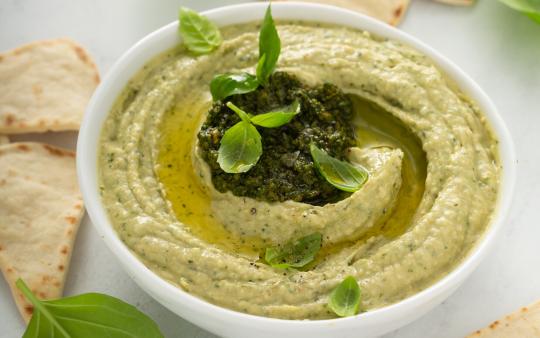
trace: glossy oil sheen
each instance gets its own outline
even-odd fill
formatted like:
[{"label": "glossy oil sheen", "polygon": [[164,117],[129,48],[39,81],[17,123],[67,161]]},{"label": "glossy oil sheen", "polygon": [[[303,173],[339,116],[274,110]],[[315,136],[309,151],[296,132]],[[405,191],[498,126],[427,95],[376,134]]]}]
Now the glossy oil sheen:
[{"label": "glossy oil sheen", "polygon": [[[178,219],[189,227],[193,234],[205,241],[225,250],[256,259],[269,245],[262,240],[257,238],[241,238],[230,233],[211,216],[210,197],[201,185],[192,161],[192,151],[200,121],[204,114],[185,113],[186,107],[178,107],[166,113],[161,124],[157,173],[160,181]],[[410,225],[423,194],[427,162],[419,140],[399,121],[390,114],[374,104],[357,97],[352,97],[355,109],[355,128],[359,147],[377,147],[384,146],[403,149],[404,155],[402,174],[403,183],[398,195],[398,200],[393,210],[361,239],[366,240],[373,236],[382,235],[391,238],[401,235]],[[326,249],[321,252],[320,257],[338,250],[342,245]]]}]

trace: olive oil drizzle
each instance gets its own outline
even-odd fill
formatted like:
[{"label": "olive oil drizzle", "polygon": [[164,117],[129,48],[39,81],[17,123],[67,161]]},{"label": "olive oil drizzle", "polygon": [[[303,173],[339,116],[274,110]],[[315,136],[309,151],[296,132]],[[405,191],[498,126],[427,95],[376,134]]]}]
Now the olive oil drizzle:
[{"label": "olive oil drizzle", "polygon": [[[218,223],[211,213],[211,200],[207,192],[201,185],[192,163],[192,151],[196,136],[204,111],[197,107],[184,107],[175,108],[164,115],[161,127],[156,172],[174,212],[177,218],[188,227],[191,232],[200,239],[228,252],[257,260],[268,244],[259,238],[241,238],[230,233],[223,225]],[[355,128],[359,147],[376,147],[385,146],[402,149],[404,153],[402,172],[402,184],[395,207],[391,210],[366,234],[358,241],[364,241],[373,236],[397,237],[406,231],[413,221],[415,212],[422,198],[427,168],[426,157],[419,140],[399,121],[390,114],[374,104],[353,96],[352,98],[355,109]],[[339,250],[350,243],[342,243],[333,247],[325,247],[319,254],[318,260]]]},{"label": "olive oil drizzle", "polygon": [[393,148],[400,148],[404,154],[402,166],[402,183],[394,209],[387,214],[366,236],[383,235],[390,238],[394,238],[404,233],[412,223],[417,209],[423,196],[427,171],[427,159],[420,140],[400,121],[388,112],[373,103],[367,101],[351,94],[355,111],[355,123],[357,140],[360,147],[372,147],[387,146]]},{"label": "olive oil drizzle", "polygon": [[218,223],[211,214],[211,201],[207,191],[202,186],[192,163],[192,151],[203,110],[199,113],[190,113],[190,109],[198,107],[176,107],[164,115],[162,122],[158,148],[157,167],[156,173],[164,189],[165,195],[170,202],[173,210],[178,220],[185,224],[194,235],[206,242],[213,244],[221,249],[257,260],[264,247],[268,246],[263,240],[256,238],[240,238],[227,231],[224,226]]}]

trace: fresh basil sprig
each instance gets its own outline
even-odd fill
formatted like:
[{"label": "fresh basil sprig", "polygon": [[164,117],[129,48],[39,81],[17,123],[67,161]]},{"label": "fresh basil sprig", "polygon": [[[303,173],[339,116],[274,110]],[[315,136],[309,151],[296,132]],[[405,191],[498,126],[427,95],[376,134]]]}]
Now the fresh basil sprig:
[{"label": "fresh basil sprig", "polygon": [[291,105],[271,111],[270,112],[257,115],[251,117],[251,122],[257,125],[268,128],[272,128],[279,127],[288,123],[298,114],[300,113],[300,102],[296,99]]},{"label": "fresh basil sprig", "polygon": [[353,276],[347,276],[330,294],[328,305],[335,314],[341,317],[355,316],[359,310],[361,292],[357,282]]},{"label": "fresh basil sprig", "polygon": [[243,73],[239,74],[221,74],[214,77],[210,84],[210,90],[214,101],[221,100],[231,95],[248,93],[255,90],[259,86],[259,82],[255,76],[248,73]]},{"label": "fresh basil sprig", "polygon": [[259,35],[259,59],[256,71],[257,78],[262,85],[267,85],[269,77],[274,70],[278,60],[281,49],[281,42],[277,31],[274,22],[271,11],[271,6],[268,5]]},{"label": "fresh basil sprig", "polygon": [[271,12],[271,6],[269,5],[266,10],[264,19],[259,34],[259,58],[256,70],[256,76],[247,73],[239,74],[225,74],[217,75],[212,81],[210,85],[210,90],[214,101],[223,99],[231,95],[248,93],[257,89],[259,85],[266,85],[270,76],[275,69],[276,65],[281,49],[281,42],[274,23]]},{"label": "fresh basil sprig", "polygon": [[360,189],[364,185],[368,178],[368,173],[364,168],[353,165],[347,162],[336,159],[327,154],[325,151],[320,149],[312,143],[310,145],[310,152],[316,167],[321,175],[331,184],[338,189],[349,192],[354,192]]},{"label": "fresh basil sprig", "polygon": [[158,327],[150,318],[131,305],[111,296],[95,293],[90,293],[54,300],[40,301],[32,292],[20,278],[15,284],[34,306],[33,316],[22,338],[41,337],[51,337],[72,338],[117,337],[164,338]]},{"label": "fresh basil sprig", "polygon": [[265,261],[270,265],[275,268],[287,269],[288,268],[301,268],[312,262],[320,249],[322,244],[322,233],[314,233],[309,235],[288,243],[282,246],[267,248],[265,254]]},{"label": "fresh basil sprig", "polygon": [[258,161],[262,153],[262,147],[261,136],[255,127],[251,123],[247,114],[239,108],[230,102],[226,105],[233,110],[242,120],[227,130],[226,130],[220,142],[220,146],[218,150],[218,157],[217,161],[223,171],[229,173],[240,173],[245,172],[252,168]]},{"label": "fresh basil sprig", "polygon": [[[223,171],[229,173],[239,173],[246,172],[252,168],[258,161],[262,153],[262,147],[261,136],[253,124],[259,125],[263,127],[272,128],[278,127],[287,123],[296,115],[300,112],[300,102],[294,101],[292,105],[278,110],[267,113],[254,116],[249,115],[231,102],[227,102],[227,106],[237,114],[242,120],[227,130],[226,130],[220,142],[220,146],[218,150],[218,163]],[[263,118],[257,119],[257,117],[264,115]]]},{"label": "fresh basil sprig", "polygon": [[222,42],[222,38],[218,27],[207,18],[190,9],[182,7],[179,14],[179,31],[188,50],[197,55],[208,54],[218,47],[219,47]]}]

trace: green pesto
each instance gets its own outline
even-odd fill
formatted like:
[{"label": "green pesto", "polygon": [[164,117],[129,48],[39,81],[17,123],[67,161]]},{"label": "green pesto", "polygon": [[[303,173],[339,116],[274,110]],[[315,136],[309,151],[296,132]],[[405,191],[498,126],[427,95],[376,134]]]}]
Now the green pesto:
[{"label": "green pesto", "polygon": [[[345,159],[347,149],[356,144],[352,121],[353,113],[352,101],[338,88],[330,84],[325,84],[314,87],[307,86],[294,76],[283,72],[277,72],[270,77],[268,86],[259,88],[251,93],[235,95],[223,101],[215,101],[198,134],[202,156],[211,169],[213,183],[216,189],[221,192],[231,191],[234,195],[250,197],[259,200],[273,202],[290,200],[317,205],[322,205],[340,200],[348,195],[326,182],[316,169],[310,153],[309,143],[313,142],[333,156],[339,159]],[[218,150],[222,136],[226,130],[241,120],[226,104],[229,100],[248,113],[258,115],[292,103],[296,99],[300,101],[301,111],[290,123],[277,128],[256,127],[262,136],[263,153],[256,165],[247,172],[236,174],[225,173],[217,162]]]}]

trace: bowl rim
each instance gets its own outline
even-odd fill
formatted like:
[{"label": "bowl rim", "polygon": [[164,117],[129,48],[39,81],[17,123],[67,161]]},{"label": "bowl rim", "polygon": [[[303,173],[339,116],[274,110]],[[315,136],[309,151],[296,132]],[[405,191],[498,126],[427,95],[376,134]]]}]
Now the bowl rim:
[{"label": "bowl rim", "polygon": [[[127,65],[132,64],[152,42],[177,31],[178,20],[166,25],[147,35],[126,51],[112,66],[94,93],[87,107],[80,130],[77,145],[77,171],[80,187],[89,217],[98,233],[132,279],[161,303],[165,305],[170,302],[170,298],[176,299],[175,303],[183,303],[191,309],[198,308],[198,312],[231,320],[249,320],[255,325],[264,325],[270,327],[277,324],[288,329],[307,327],[313,329],[338,325],[348,326],[357,325],[359,320],[370,322],[383,315],[393,319],[405,307],[413,308],[421,305],[442,292],[460,284],[476,267],[492,245],[496,236],[506,219],[510,208],[516,178],[516,158],[513,143],[509,132],[495,106],[484,91],[472,79],[450,60],[413,36],[365,15],[345,9],[321,4],[294,2],[272,3],[273,16],[277,20],[298,16],[303,10],[329,13],[327,22],[372,32],[376,35],[403,42],[424,54],[457,84],[459,88],[478,104],[499,141],[499,156],[503,167],[497,204],[487,230],[459,265],[432,285],[396,303],[350,317],[318,320],[291,320],[259,316],[236,311],[210,303],[171,284],[154,273],[139,260],[120,239],[109,220],[99,194],[97,159],[100,132],[104,121],[109,113],[111,105],[104,111],[101,106],[108,92],[115,90],[113,84],[122,73],[129,72]],[[201,13],[222,26],[234,23],[250,22],[254,19],[237,18],[229,23],[231,14],[254,12],[261,18],[267,2],[246,3],[215,8]],[[154,57],[171,47],[151,53]],[[120,91],[125,87],[127,81],[122,83]],[[115,91],[114,100],[118,97],[119,92]],[[352,20],[358,20],[358,24],[352,24]],[[126,79],[132,78],[134,70]],[[151,60],[149,56],[142,64]],[[178,36],[175,41],[181,42]]]}]

